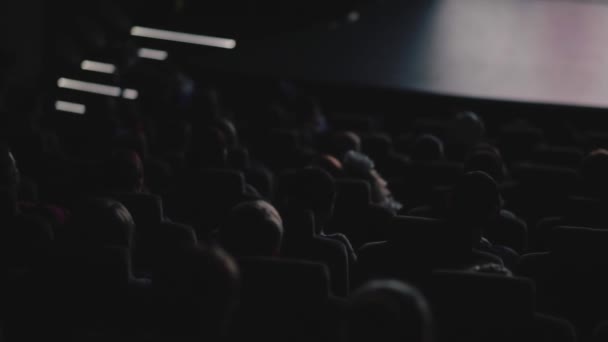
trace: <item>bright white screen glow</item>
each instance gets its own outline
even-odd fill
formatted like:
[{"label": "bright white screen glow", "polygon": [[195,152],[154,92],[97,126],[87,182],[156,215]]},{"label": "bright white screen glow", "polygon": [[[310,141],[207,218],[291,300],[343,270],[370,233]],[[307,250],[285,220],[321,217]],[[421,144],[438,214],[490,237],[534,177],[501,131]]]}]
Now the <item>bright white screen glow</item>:
[{"label": "bright white screen glow", "polygon": [[236,46],[236,41],[232,39],[221,38],[217,37],[178,32],[157,29],[135,26],[131,30],[131,35],[135,36],[155,39],[172,41],[192,44],[208,46],[229,49],[234,49]]}]

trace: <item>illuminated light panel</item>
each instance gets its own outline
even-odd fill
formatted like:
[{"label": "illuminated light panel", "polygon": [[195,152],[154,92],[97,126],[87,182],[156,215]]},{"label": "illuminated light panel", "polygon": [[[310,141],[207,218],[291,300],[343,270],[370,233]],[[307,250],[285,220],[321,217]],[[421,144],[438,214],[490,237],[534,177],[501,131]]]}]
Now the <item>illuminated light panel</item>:
[{"label": "illuminated light panel", "polygon": [[138,57],[143,58],[156,60],[163,61],[167,59],[168,57],[168,52],[166,51],[153,49],[145,48],[140,48],[138,51]]},{"label": "illuminated light panel", "polygon": [[355,22],[359,20],[360,18],[360,13],[356,11],[351,11],[347,16],[347,20],[350,22]]},{"label": "illuminated light panel", "polygon": [[133,100],[137,99],[139,95],[138,91],[133,89],[124,89],[122,93],[122,97],[126,99]]},{"label": "illuminated light panel", "polygon": [[86,106],[82,104],[69,102],[65,101],[59,101],[59,100],[55,102],[55,109],[58,111],[68,112],[71,113],[83,115],[86,113]]},{"label": "illuminated light panel", "polygon": [[67,78],[59,78],[57,84],[59,88],[71,89],[78,91],[93,93],[103,95],[115,97],[121,97],[121,89],[118,87],[111,86],[100,84],[69,79]]},{"label": "illuminated light panel", "polygon": [[140,37],[171,41],[208,46],[229,49],[234,49],[236,46],[236,40],[230,39],[186,33],[185,33],[135,26],[131,30],[131,35]]},{"label": "illuminated light panel", "polygon": [[107,63],[95,62],[97,61],[84,60],[81,64],[81,69],[85,70],[90,71],[109,74],[114,74],[116,70],[116,66],[112,64]]}]

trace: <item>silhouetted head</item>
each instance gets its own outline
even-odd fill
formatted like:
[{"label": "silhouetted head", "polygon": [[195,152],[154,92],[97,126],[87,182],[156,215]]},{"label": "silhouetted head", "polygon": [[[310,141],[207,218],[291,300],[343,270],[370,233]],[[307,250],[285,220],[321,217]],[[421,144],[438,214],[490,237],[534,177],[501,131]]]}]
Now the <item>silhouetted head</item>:
[{"label": "silhouetted head", "polygon": [[599,149],[591,152],[583,161],[580,171],[580,175],[582,179],[585,189],[589,195],[600,198],[606,198],[608,195],[608,150],[603,149]]},{"label": "silhouetted head", "polygon": [[366,154],[370,156],[375,159],[382,159],[387,157],[393,150],[393,142],[391,137],[389,134],[382,132],[374,132],[376,133],[369,134],[364,137],[362,145],[362,151]]},{"label": "silhouetted head", "polygon": [[464,155],[467,151],[470,148],[479,142],[485,134],[485,126],[482,120],[476,113],[469,111],[457,113],[450,123],[449,130],[449,143],[456,149],[458,149],[457,153]]},{"label": "silhouetted head", "polygon": [[435,161],[444,159],[444,146],[442,141],[434,135],[426,134],[417,138],[414,142],[410,153],[412,160],[417,161]]},{"label": "silhouetted head", "polygon": [[341,160],[348,151],[353,151],[360,152],[361,148],[361,139],[356,133],[349,131],[343,131],[339,132],[336,132],[331,139],[331,151],[334,156]]},{"label": "silhouetted head", "polygon": [[488,149],[483,149],[481,150],[476,150],[468,156],[465,162],[465,172],[482,171],[489,175],[498,182],[504,181],[506,171],[501,156]]},{"label": "silhouetted head", "polygon": [[351,296],[348,307],[344,338],[345,342],[357,342],[370,341],[387,342],[391,341],[426,342],[432,341],[432,318],[430,309],[426,300],[420,292],[412,287],[400,282],[388,280],[389,281],[374,281],[362,287]]},{"label": "silhouetted head", "polygon": [[121,150],[115,152],[107,162],[106,169],[107,185],[112,191],[125,192],[141,192],[144,188],[144,169],[142,161],[137,152],[130,150]]},{"label": "silhouetted head", "polygon": [[316,133],[320,133],[326,130],[327,126],[326,120],[322,110],[321,105],[317,99],[310,97],[300,97],[295,101],[293,109],[295,113],[298,126],[306,128],[306,129]]},{"label": "silhouetted head", "polygon": [[486,173],[479,171],[475,171],[464,174],[455,187],[452,196],[452,218],[466,229],[471,229],[472,239],[474,243],[479,241],[483,232],[484,226],[494,219],[498,214],[502,204],[501,197],[496,182]]},{"label": "silhouetted head", "polygon": [[0,147],[0,215],[14,215],[17,211],[17,205],[20,177],[19,169],[17,168],[17,164],[10,150],[5,144]]},{"label": "silhouetted head", "polygon": [[239,142],[237,129],[231,121],[225,118],[219,118],[214,121],[213,126],[217,127],[221,131],[225,138],[227,146],[231,148],[237,147]]},{"label": "silhouetted head", "polygon": [[364,154],[352,151],[350,151],[345,155],[343,163],[345,176],[367,181],[370,185],[372,200],[373,203],[378,204],[393,210],[399,210],[402,206],[401,204],[394,200],[388,187],[388,182],[376,171],[374,163],[371,159]]},{"label": "silhouetted head", "polygon": [[191,166],[195,168],[220,168],[225,166],[227,155],[227,143],[225,135],[219,128],[213,127],[205,127],[196,131],[193,137],[194,138],[189,152],[189,161]]},{"label": "silhouetted head", "polygon": [[238,302],[240,279],[238,268],[234,260],[225,252],[221,248],[197,246],[182,250],[171,262],[165,273],[158,278],[158,286],[165,291],[170,303],[165,313],[167,317],[165,321],[173,321],[170,327],[172,334],[201,338],[212,341],[222,338],[227,332],[231,317]]},{"label": "silhouetted head", "polygon": [[287,194],[287,203],[289,207],[296,209],[309,210],[313,212],[320,231],[323,226],[333,215],[334,203],[336,192],[334,178],[328,173],[318,168],[305,168],[296,171],[290,180],[290,187]]},{"label": "silhouetted head", "polygon": [[114,200],[102,198],[92,198],[79,201],[74,207],[72,213],[66,232],[68,241],[80,244],[89,245],[98,247],[113,246],[129,248],[132,246],[132,242],[135,229],[135,223],[129,211],[119,202]]},{"label": "silhouetted head", "polygon": [[227,221],[221,228],[219,234],[220,242],[224,248],[232,254],[241,257],[270,257],[279,255],[283,237],[283,225],[282,220],[277,210],[270,203],[259,200],[242,203],[233,208],[229,215]]}]

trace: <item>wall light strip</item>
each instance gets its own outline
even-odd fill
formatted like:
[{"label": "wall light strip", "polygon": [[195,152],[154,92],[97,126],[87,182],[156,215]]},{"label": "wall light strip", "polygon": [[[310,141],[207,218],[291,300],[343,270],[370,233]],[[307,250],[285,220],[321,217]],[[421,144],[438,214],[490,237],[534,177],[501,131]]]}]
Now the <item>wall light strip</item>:
[{"label": "wall light strip", "polygon": [[143,58],[162,61],[166,60],[168,57],[168,52],[166,51],[153,49],[145,48],[140,48],[138,51],[138,57]]},{"label": "wall light strip", "polygon": [[217,37],[178,32],[135,26],[131,30],[131,35],[140,37],[171,41],[208,46],[229,49],[234,49],[236,46],[236,41],[232,39],[221,38]]},{"label": "wall light strip", "polygon": [[138,91],[133,89],[123,89],[122,96],[122,97],[126,99],[133,100],[137,99],[139,95]]},{"label": "wall light strip", "polygon": [[58,87],[68,89],[99,94],[108,96],[117,97],[121,96],[121,89],[118,87],[111,86],[100,84],[81,81],[64,78],[60,78],[57,83]]},{"label": "wall light strip", "polygon": [[84,115],[86,111],[86,106],[82,104],[63,101],[59,100],[55,102],[55,108],[57,111],[61,111],[66,112],[77,114]]},{"label": "wall light strip", "polygon": [[97,61],[84,60],[81,64],[81,69],[89,71],[104,73],[109,74],[114,74],[116,70],[116,66],[112,64],[107,63],[95,62]]}]

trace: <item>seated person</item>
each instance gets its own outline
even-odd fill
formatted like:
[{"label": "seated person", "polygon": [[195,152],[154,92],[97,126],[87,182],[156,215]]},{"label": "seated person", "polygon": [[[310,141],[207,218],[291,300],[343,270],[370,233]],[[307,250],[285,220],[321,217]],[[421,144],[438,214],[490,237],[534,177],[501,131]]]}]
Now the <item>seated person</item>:
[{"label": "seated person", "polygon": [[430,161],[439,161],[445,159],[444,150],[444,145],[442,141],[434,135],[426,134],[418,137],[414,142],[410,152],[410,156],[413,161],[427,162]]},{"label": "seated person", "polygon": [[219,234],[219,242],[230,253],[238,257],[279,257],[283,238],[283,222],[277,210],[270,203],[260,200],[256,201],[246,202],[239,204],[233,208],[227,220],[220,229]]},{"label": "seated person", "polygon": [[376,171],[373,160],[361,153],[351,151],[346,154],[343,162],[344,172],[347,177],[362,179],[368,182],[372,190],[372,203],[377,204],[389,209],[395,213],[402,209],[403,205],[393,198],[391,191],[389,190],[387,181]]},{"label": "seated person", "polygon": [[513,267],[517,264],[519,256],[511,248],[500,246],[494,246],[490,241],[485,238],[485,231],[490,228],[489,226],[495,223],[496,218],[500,213],[500,209],[502,205],[502,199],[496,183],[490,176],[483,172],[479,171],[475,171],[464,174],[454,189],[450,203],[449,218],[455,229],[460,229],[462,234],[470,235],[471,243],[473,248],[496,255],[502,258],[507,267]]},{"label": "seated person", "polygon": [[342,234],[325,234],[324,228],[329,222],[333,214],[335,197],[336,197],[336,187],[333,177],[328,173],[318,168],[307,168],[296,171],[287,191],[287,205],[288,209],[301,210],[309,210],[313,213],[316,231],[317,236],[333,239],[343,244],[347,250],[349,255],[349,265],[354,265],[356,259],[356,255],[350,242],[346,236]]},{"label": "seated person", "polygon": [[352,295],[347,306],[346,319],[343,340],[344,342],[373,341],[385,342],[392,341],[426,342],[433,342],[431,310],[426,300],[419,291],[403,283],[396,281],[374,281],[362,287]]}]

